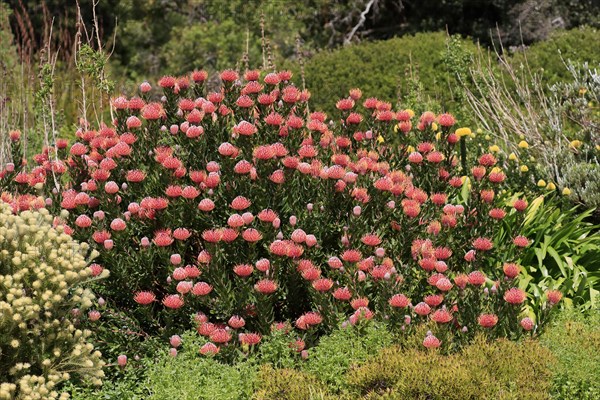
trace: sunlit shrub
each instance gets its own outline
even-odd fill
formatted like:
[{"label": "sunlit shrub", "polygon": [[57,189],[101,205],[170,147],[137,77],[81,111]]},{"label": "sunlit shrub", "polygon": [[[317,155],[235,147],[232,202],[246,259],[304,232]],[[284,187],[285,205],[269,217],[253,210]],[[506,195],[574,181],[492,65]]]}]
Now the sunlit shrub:
[{"label": "sunlit shrub", "polygon": [[392,347],[383,350],[377,357],[349,373],[350,386],[367,398],[377,398],[383,396],[389,398],[472,399],[486,398],[503,399],[517,399],[521,398],[540,399],[549,398],[548,391],[550,385],[551,367],[553,359],[550,353],[536,342],[532,341],[517,343],[506,340],[487,342],[480,337],[461,352],[446,357],[435,350],[425,351]]},{"label": "sunlit shrub", "polygon": [[[106,303],[138,321],[143,334],[171,335],[193,326],[208,343],[202,344],[202,353],[232,359],[240,346],[251,353],[278,320],[292,325],[307,347],[343,322],[355,326],[363,320],[376,319],[407,333],[416,325],[432,323],[431,335],[423,338],[426,347],[443,345],[446,350],[469,341],[477,331],[492,336],[518,337],[530,330],[530,324],[519,325],[528,295],[518,287],[519,267],[513,264],[531,241],[519,231],[528,202],[525,198],[511,198],[507,178],[508,170],[492,152],[469,145],[467,138],[475,134],[468,128],[457,128],[453,115],[425,112],[420,116],[375,98],[363,99],[359,88],[337,102],[332,120],[323,113],[307,111],[310,93],[290,84],[291,73],[248,71],[242,79],[236,71],[227,70],[220,73],[221,88],[214,92],[206,87],[207,73],[198,70],[187,77],[163,77],[159,82],[163,96],[156,102],[149,82],[140,86],[140,97],[113,99],[114,124],[94,130],[83,121],[72,146],[61,140],[34,158],[37,166],[15,174],[1,171],[13,193],[29,193],[41,189],[47,196],[44,202],[57,214],[68,209],[58,221],[77,239],[89,242],[100,252],[96,272],[108,267],[112,275],[98,288]],[[4,195],[15,209],[30,207],[27,195]],[[495,237],[507,215],[515,228],[510,237]]]},{"label": "sunlit shrub", "polygon": [[103,376],[101,355],[90,342],[91,331],[78,329],[78,321],[93,304],[94,296],[83,284],[91,278],[92,270],[88,268],[90,247],[86,244],[77,242],[63,231],[63,226],[52,228],[53,217],[44,208],[36,212],[28,211],[15,215],[7,204],[0,201],[0,399],[51,399],[64,398],[64,394],[59,394],[59,385],[62,381],[83,379],[99,385]]}]

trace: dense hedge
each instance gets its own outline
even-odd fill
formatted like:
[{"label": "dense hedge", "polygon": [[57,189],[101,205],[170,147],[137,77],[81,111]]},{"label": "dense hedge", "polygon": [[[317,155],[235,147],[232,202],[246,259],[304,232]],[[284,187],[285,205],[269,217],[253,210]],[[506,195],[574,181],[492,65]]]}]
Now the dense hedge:
[{"label": "dense hedge", "polygon": [[[306,62],[305,70],[307,87],[312,90],[312,107],[329,110],[335,99],[343,98],[352,87],[360,87],[366,98],[377,95],[379,99],[395,103],[399,94],[407,95],[412,77],[418,77],[423,86],[426,95],[445,100],[449,98],[446,69],[444,62],[446,50],[446,33],[439,32],[435,33],[419,33],[413,36],[406,36],[385,41],[371,42],[345,47],[335,51],[320,52]],[[474,52],[476,48],[470,40],[464,40],[464,48]]]},{"label": "dense hedge", "polygon": [[567,31],[560,31],[555,33],[547,40],[535,44],[527,48],[525,52],[520,52],[513,54],[512,58],[515,63],[520,63],[527,59],[527,63],[533,72],[542,72],[545,82],[552,84],[561,81],[568,81],[573,78],[565,66],[562,59],[566,61],[570,60],[577,63],[590,62],[592,65],[600,63],[600,46],[597,45],[600,41],[600,30],[588,27],[582,27]]},{"label": "dense hedge", "polygon": [[[306,86],[312,91],[312,107],[332,112],[332,104],[347,93],[352,87],[360,87],[367,98],[376,95],[379,99],[395,103],[399,97],[405,99],[416,77],[422,85],[424,95],[429,96],[443,107],[456,110],[456,105],[452,104],[452,92],[456,87],[456,83],[450,76],[448,65],[444,63],[447,51],[447,36],[445,32],[419,33],[413,36],[405,36],[384,41],[367,42],[317,54],[305,63]],[[523,63],[525,54],[529,65],[534,73],[543,69],[545,81],[550,84],[561,80],[568,80],[570,75],[562,61],[560,55],[566,60],[596,63],[600,62],[600,31],[593,28],[584,27],[566,31],[558,31],[547,40],[537,43],[523,50],[510,55],[516,65]],[[461,39],[463,51],[473,54],[478,50],[476,46],[470,39]]]}]

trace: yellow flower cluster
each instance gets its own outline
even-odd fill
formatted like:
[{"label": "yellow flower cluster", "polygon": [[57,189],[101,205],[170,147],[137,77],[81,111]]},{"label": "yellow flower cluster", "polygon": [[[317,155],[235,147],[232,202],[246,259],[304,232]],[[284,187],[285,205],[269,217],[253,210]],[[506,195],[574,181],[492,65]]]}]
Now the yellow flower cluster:
[{"label": "yellow flower cluster", "polygon": [[[93,305],[94,297],[91,291],[79,286],[90,278],[89,260],[86,256],[90,247],[85,243],[78,243],[59,228],[52,228],[53,218],[45,208],[35,212],[27,211],[14,215],[9,206],[0,202],[0,352],[0,370],[9,371],[10,382],[0,382],[0,399],[66,399],[68,395],[59,393],[56,389],[62,381],[70,378],[70,373],[75,373],[95,384],[101,384],[103,362],[100,353],[87,341],[92,332],[78,329],[71,317],[73,309],[85,310]],[[109,273],[103,271],[102,278]],[[91,259],[97,255],[92,252]]]}]

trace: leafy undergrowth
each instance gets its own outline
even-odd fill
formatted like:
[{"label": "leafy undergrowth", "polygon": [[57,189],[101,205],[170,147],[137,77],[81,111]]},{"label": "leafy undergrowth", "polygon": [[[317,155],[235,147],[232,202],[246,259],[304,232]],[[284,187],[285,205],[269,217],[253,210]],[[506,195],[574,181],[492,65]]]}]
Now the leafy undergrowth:
[{"label": "leafy undergrowth", "polygon": [[548,347],[553,353],[557,359],[557,364],[554,370],[552,393],[556,399],[590,400],[600,398],[600,357],[598,350],[600,346],[600,310],[596,309],[587,316],[574,312],[564,312],[541,339],[542,344]]},{"label": "leafy undergrowth", "polygon": [[460,351],[445,356],[437,349],[423,349],[418,340],[423,335],[418,332],[402,341],[382,324],[370,322],[339,329],[321,339],[318,345],[301,355],[288,342],[294,337],[283,330],[272,333],[262,347],[248,354],[240,352],[239,358],[232,364],[225,364],[213,358],[201,357],[196,351],[200,343],[193,331],[182,336],[182,344],[177,355],[164,353],[156,360],[142,360],[140,368],[127,367],[118,381],[105,383],[101,390],[72,389],[72,398],[81,400],[112,399],[262,399],[292,400],[313,399],[542,399],[597,399],[600,391],[596,377],[600,375],[600,357],[595,350],[600,347],[600,313],[585,315],[567,311],[562,314],[539,340],[532,339],[516,342],[503,339],[490,341],[481,336]]}]

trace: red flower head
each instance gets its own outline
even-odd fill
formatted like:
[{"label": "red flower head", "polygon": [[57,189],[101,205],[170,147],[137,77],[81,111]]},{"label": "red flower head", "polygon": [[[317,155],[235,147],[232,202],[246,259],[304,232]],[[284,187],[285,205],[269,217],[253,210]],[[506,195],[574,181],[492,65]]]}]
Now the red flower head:
[{"label": "red flower head", "polygon": [[226,343],[230,341],[231,339],[231,335],[224,329],[215,329],[209,336],[210,340],[216,343]]},{"label": "red flower head", "polygon": [[473,242],[473,247],[478,251],[488,251],[492,249],[493,245],[492,241],[490,239],[481,237],[476,239]]},{"label": "red flower head", "polygon": [[320,292],[324,292],[328,291],[332,288],[333,284],[333,281],[329,279],[323,278],[321,278],[313,281],[312,285],[314,289]]},{"label": "red flower head", "polygon": [[261,341],[261,337],[259,334],[255,333],[241,333],[239,336],[239,340],[241,344],[246,345],[252,346],[257,344]]},{"label": "red flower head", "polygon": [[228,324],[229,326],[234,329],[238,329],[243,327],[245,326],[245,322],[243,318],[239,316],[233,316],[229,319]]},{"label": "red flower head", "polygon": [[496,325],[498,321],[498,317],[494,314],[481,314],[478,318],[478,324],[483,327],[486,328],[491,328]]},{"label": "red flower head", "polygon": [[341,287],[336,289],[333,293],[333,297],[338,300],[342,301],[346,301],[350,299],[352,295],[351,291],[346,287]]},{"label": "red flower head", "polygon": [[521,212],[523,211],[527,208],[528,204],[526,200],[524,199],[518,199],[514,202],[513,206],[517,211]]},{"label": "red flower head", "polygon": [[535,323],[530,318],[526,317],[527,318],[523,318],[520,322],[520,324],[524,330],[529,331],[530,331],[535,327]]},{"label": "red flower head", "polygon": [[468,280],[469,284],[476,286],[480,286],[484,284],[486,281],[486,277],[484,273],[480,271],[472,271],[468,276]]},{"label": "red flower head", "polygon": [[382,242],[380,238],[375,234],[366,234],[361,238],[361,242],[364,244],[368,246],[378,246]]},{"label": "red flower head", "polygon": [[469,279],[467,275],[463,274],[458,274],[460,275],[455,276],[454,281],[457,286],[462,289],[464,289],[469,281]]},{"label": "red flower head", "polygon": [[439,323],[447,323],[451,321],[452,321],[453,317],[451,313],[445,309],[437,309],[431,316],[431,318],[434,322]]},{"label": "red flower head", "polygon": [[549,304],[552,305],[559,303],[563,296],[561,292],[557,290],[550,290],[546,292],[546,296]]},{"label": "red flower head", "polygon": [[202,346],[199,351],[202,355],[214,356],[215,355],[219,352],[220,348],[213,343],[209,342]]},{"label": "red flower head", "polygon": [[410,299],[408,299],[405,295],[401,294],[395,294],[390,298],[389,302],[390,306],[397,308],[404,308],[408,307],[410,303]]},{"label": "red flower head", "polygon": [[251,204],[250,200],[242,196],[237,196],[232,202],[230,206],[234,209],[238,211],[247,209]]},{"label": "red flower head", "polygon": [[156,300],[156,296],[152,292],[146,291],[140,291],[142,292],[137,292],[134,297],[134,301],[139,304],[143,305],[147,305],[155,301]]},{"label": "red flower head", "polygon": [[176,309],[181,308],[184,304],[183,298],[178,295],[169,295],[164,298],[162,302],[165,307],[172,309]]},{"label": "red flower head", "polygon": [[525,301],[526,297],[526,296],[525,292],[520,289],[516,288],[511,288],[504,293],[504,300],[509,303],[512,304],[521,304]]},{"label": "red flower head", "polygon": [[503,271],[507,278],[512,279],[516,277],[520,272],[520,268],[517,264],[511,263],[505,263],[503,266]]},{"label": "red flower head", "polygon": [[414,308],[415,313],[419,315],[424,316],[428,315],[431,311],[431,309],[429,305],[424,302],[419,302]]},{"label": "red flower head", "polygon": [[423,342],[423,345],[427,348],[439,348],[441,344],[441,342],[439,339],[432,335],[427,335]]},{"label": "red flower head", "polygon": [[220,77],[222,81],[227,82],[232,82],[238,79],[239,75],[236,71],[229,69],[221,72]]},{"label": "red flower head", "polygon": [[526,237],[522,236],[519,235],[513,239],[513,243],[515,246],[523,248],[528,246],[529,245],[529,241]]},{"label": "red flower head", "polygon": [[198,296],[205,296],[209,294],[212,291],[213,287],[207,283],[205,282],[197,282],[193,287],[191,291],[193,295]]},{"label": "red flower head", "polygon": [[454,125],[456,121],[455,122],[455,118],[450,114],[446,113],[445,114],[441,114],[438,118],[438,123],[443,127],[450,127]]},{"label": "red flower head", "polygon": [[256,283],[254,287],[257,292],[264,294],[270,294],[274,293],[277,289],[277,283],[271,280],[265,279],[261,280],[257,283]]},{"label": "red flower head", "polygon": [[239,264],[234,267],[233,270],[236,275],[242,277],[247,277],[251,275],[254,270],[253,266],[249,264]]}]

